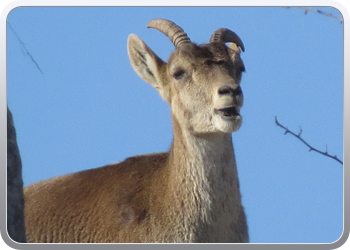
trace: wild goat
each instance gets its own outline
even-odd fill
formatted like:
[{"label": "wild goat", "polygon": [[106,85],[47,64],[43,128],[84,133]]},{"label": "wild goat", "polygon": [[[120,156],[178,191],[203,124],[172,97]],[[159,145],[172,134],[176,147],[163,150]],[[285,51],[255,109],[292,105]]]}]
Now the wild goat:
[{"label": "wild goat", "polygon": [[[208,44],[198,45],[192,43],[185,32],[171,21],[163,19],[154,19],[148,23],[148,27],[157,29],[170,38],[176,48],[166,64],[135,34],[128,36],[128,52],[132,67],[141,78],[156,88],[162,97],[170,106],[174,133],[172,144],[168,152],[130,157],[119,163],[53,178],[33,184],[25,188],[25,205],[26,233],[29,242],[183,242],[248,242],[248,232],[245,213],[241,203],[241,197],[231,133],[240,128],[242,120],[239,111],[244,102],[240,83],[244,65],[240,56],[240,49],[244,52],[244,46],[240,38],[232,31],[222,28],[214,32]],[[229,42],[231,47],[225,46]]]}]

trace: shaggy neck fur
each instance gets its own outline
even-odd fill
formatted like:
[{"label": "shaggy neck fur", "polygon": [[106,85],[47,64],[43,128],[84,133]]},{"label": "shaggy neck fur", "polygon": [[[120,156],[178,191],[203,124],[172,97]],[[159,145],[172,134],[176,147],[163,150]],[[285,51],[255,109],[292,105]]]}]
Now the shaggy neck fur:
[{"label": "shaggy neck fur", "polygon": [[[188,131],[181,129],[178,122],[173,117],[174,137],[168,164],[171,166],[169,175],[170,191],[169,207],[172,207],[172,214],[175,218],[176,226],[173,230],[177,234],[172,236],[174,242],[206,242],[210,239],[213,242],[227,242],[232,239],[232,229],[237,221],[241,208],[239,186],[231,136],[231,134],[219,133],[208,134],[201,136],[195,136]],[[217,239],[213,239],[213,235],[216,235]]]}]

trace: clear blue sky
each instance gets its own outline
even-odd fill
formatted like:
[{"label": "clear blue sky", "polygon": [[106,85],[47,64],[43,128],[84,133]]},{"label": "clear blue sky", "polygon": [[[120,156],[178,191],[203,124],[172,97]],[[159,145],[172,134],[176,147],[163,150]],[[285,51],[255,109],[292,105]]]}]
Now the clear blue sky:
[{"label": "clear blue sky", "polygon": [[[128,35],[135,32],[165,61],[173,49],[171,42],[161,32],[146,28],[147,22],[154,18],[167,18],[180,25],[194,42],[206,43],[214,30],[223,27],[229,28],[241,36],[247,51],[241,54],[247,68],[242,81],[245,103],[242,112],[244,121],[240,130],[233,134],[244,205],[247,213],[251,243],[329,243],[335,241],[341,236],[343,228],[343,166],[330,158],[308,151],[307,147],[275,125],[274,120],[276,115],[282,124],[297,132],[302,128],[302,136],[312,145],[322,150],[328,145],[328,152],[343,159],[343,25],[335,19],[316,13],[305,14],[300,8],[254,7],[189,7],[163,8],[159,7],[71,8],[51,8],[24,7],[13,10],[7,18],[13,30],[8,25],[7,42],[7,89],[8,105],[13,113],[23,165],[23,172],[25,185],[51,177],[117,162],[133,155],[164,151],[169,148],[172,138],[172,132],[169,108],[152,87],[140,79],[130,66],[126,45]],[[320,8],[324,11],[340,16],[337,10],[330,8]],[[43,72],[41,73],[28,54],[27,50]]]}]

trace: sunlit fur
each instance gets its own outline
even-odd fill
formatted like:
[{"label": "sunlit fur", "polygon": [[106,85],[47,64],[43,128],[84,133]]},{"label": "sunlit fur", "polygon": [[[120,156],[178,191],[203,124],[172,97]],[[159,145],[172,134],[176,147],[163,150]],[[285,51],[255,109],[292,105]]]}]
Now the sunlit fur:
[{"label": "sunlit fur", "polygon": [[[218,89],[222,86],[226,85],[234,88],[238,88],[240,83],[242,70],[244,67],[239,54],[228,48],[223,44],[219,43],[213,43],[200,46],[194,44],[190,44],[174,52],[169,59],[167,80],[168,79],[167,87],[170,88],[171,96],[170,106],[175,117],[181,122],[182,126],[196,134],[216,132],[220,132],[230,133],[235,131],[241,126],[242,119],[239,115],[234,121],[227,122],[214,113],[214,109],[226,106],[233,105],[240,107],[243,103],[243,96],[241,95],[235,98],[224,96],[219,96]],[[187,71],[181,80],[174,80],[172,76],[180,67]]]},{"label": "sunlit fur", "polygon": [[[33,184],[25,188],[25,213],[27,238],[29,242],[224,242],[248,242],[248,232],[245,214],[241,202],[241,196],[231,133],[239,129],[243,120],[240,115],[227,119],[214,111],[218,109],[233,106],[239,111],[243,103],[243,96],[240,89],[241,74],[244,68],[239,49],[231,49],[222,43],[214,42],[200,46],[192,43],[185,44],[172,53],[167,63],[163,62],[137,35],[130,35],[128,41],[128,51],[132,67],[146,82],[154,86],[170,106],[173,125],[173,142],[168,152],[130,157],[123,162],[54,178]],[[219,88],[227,85],[238,93],[234,95],[220,94]]]}]

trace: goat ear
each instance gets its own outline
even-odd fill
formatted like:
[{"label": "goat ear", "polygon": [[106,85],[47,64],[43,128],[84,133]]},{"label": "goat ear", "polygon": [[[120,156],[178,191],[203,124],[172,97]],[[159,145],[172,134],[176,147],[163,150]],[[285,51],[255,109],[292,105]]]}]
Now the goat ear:
[{"label": "goat ear", "polygon": [[162,92],[163,84],[161,73],[162,66],[166,63],[160,59],[137,35],[131,34],[128,38],[128,53],[131,64],[136,73],[144,80],[156,88],[160,92]]}]

